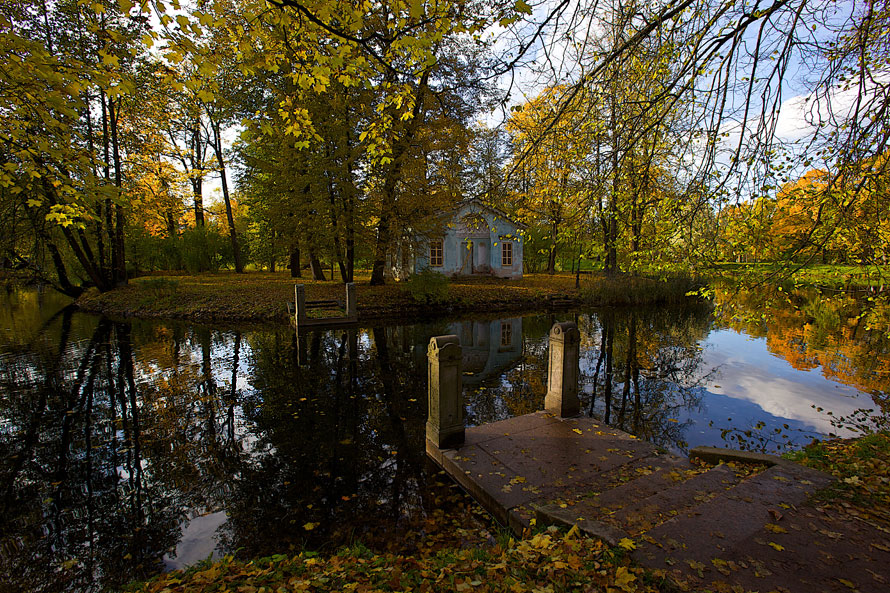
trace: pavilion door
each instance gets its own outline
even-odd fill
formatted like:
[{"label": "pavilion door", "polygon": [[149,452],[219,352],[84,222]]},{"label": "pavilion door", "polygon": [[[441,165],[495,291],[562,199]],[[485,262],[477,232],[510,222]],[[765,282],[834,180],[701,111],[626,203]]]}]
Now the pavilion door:
[{"label": "pavilion door", "polygon": [[465,239],[462,245],[463,249],[462,250],[463,254],[461,267],[460,270],[460,274],[465,275],[474,274],[474,242],[470,239]]},{"label": "pavilion door", "polygon": [[490,261],[490,243],[486,239],[478,242],[474,249],[474,273],[488,274],[491,270]]}]

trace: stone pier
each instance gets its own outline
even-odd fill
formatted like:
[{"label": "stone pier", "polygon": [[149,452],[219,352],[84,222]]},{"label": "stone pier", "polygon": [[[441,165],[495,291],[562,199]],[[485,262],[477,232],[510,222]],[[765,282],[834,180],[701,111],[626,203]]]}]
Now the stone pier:
[{"label": "stone pier", "polygon": [[578,415],[580,411],[580,403],[578,395],[580,339],[580,333],[574,322],[558,322],[553,325],[549,335],[549,353],[548,390],[545,398],[544,407],[546,411],[562,418],[572,417]]},{"label": "stone pier", "polygon": [[457,335],[445,335],[431,338],[428,349],[428,419],[426,427],[427,440],[437,448],[451,448],[463,444],[465,435],[464,418],[464,408],[462,390],[462,349]]},{"label": "stone pier", "polygon": [[[426,453],[501,523],[520,535],[533,525],[570,525],[611,545],[634,548],[631,556],[644,567],[662,570],[695,589],[729,590],[728,583],[747,590],[785,590],[796,593],[855,589],[875,593],[886,592],[886,581],[863,577],[880,573],[890,562],[890,542],[876,529],[867,534],[872,541],[883,541],[866,556],[852,556],[850,551],[868,550],[869,540],[862,540],[865,527],[848,528],[850,521],[836,520],[826,528],[825,517],[808,501],[815,492],[830,485],[834,478],[774,456],[711,448],[691,449],[689,458],[666,451],[593,418],[578,415],[579,332],[573,323],[556,323],[551,330],[549,380],[545,410],[465,430],[461,383],[461,349],[456,335],[432,338],[429,348],[429,414]],[[820,585],[839,578],[842,586],[826,589]]]}]

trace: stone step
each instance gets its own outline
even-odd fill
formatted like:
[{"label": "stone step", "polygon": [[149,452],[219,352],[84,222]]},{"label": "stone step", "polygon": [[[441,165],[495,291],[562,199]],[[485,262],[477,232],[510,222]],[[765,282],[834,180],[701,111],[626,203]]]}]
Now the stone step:
[{"label": "stone step", "polygon": [[602,473],[595,482],[578,484],[579,498],[575,501],[590,517],[597,518],[613,513],[628,505],[633,504],[682,481],[688,479],[695,468],[688,460],[667,454],[659,454],[636,460],[623,466]]},{"label": "stone step", "polygon": [[801,504],[813,493],[831,482],[830,476],[791,464],[781,464],[770,467],[703,503],[687,509],[644,534],[634,556],[643,565],[654,568],[667,568],[684,563],[680,568],[686,570],[699,564],[710,565],[713,559],[726,553],[739,543],[761,530],[785,509]]},{"label": "stone step", "polygon": [[602,517],[602,521],[620,527],[632,536],[636,536],[678,516],[684,511],[703,504],[738,484],[741,480],[737,472],[723,463],[700,473],[696,473],[687,479],[678,481],[644,499],[633,502],[608,515]]},{"label": "stone step", "polygon": [[655,494],[690,478],[697,469],[688,460],[664,453],[654,453],[647,457],[636,459],[618,467],[612,468],[597,475],[595,479],[572,484],[571,488],[563,488],[558,499],[546,498],[546,503],[535,505],[536,517],[539,524],[577,525],[584,531],[613,545],[629,535],[618,525],[608,523],[602,519],[630,504],[636,504]]}]

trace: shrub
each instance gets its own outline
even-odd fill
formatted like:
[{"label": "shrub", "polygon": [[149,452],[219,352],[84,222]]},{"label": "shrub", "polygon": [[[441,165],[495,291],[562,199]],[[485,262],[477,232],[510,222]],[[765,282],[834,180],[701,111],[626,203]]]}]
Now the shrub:
[{"label": "shrub", "polygon": [[443,275],[427,268],[417,274],[412,275],[405,284],[405,288],[416,302],[431,304],[441,303],[447,301],[449,294],[449,280]]},{"label": "shrub", "polygon": [[183,264],[187,271],[192,274],[204,271],[217,272],[222,266],[231,264],[233,260],[231,245],[227,238],[213,225],[208,225],[201,227],[195,227],[185,230],[180,237],[181,253]]}]

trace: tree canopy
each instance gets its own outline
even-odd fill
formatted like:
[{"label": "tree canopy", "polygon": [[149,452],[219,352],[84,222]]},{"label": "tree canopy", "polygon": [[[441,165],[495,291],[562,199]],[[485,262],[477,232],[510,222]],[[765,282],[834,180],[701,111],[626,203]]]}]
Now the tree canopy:
[{"label": "tree canopy", "polygon": [[296,276],[307,261],[316,278],[326,277],[326,263],[348,282],[357,266],[372,269],[371,283],[382,283],[398,244],[412,240],[434,213],[465,197],[477,197],[526,222],[527,267],[551,270],[588,261],[612,273],[644,266],[698,266],[723,259],[777,260],[793,266],[816,260],[885,264],[888,73],[888,6],[869,0],[839,5],[828,0],[684,0],[440,1],[332,2],[321,0],[206,0],[192,3],[151,0],[28,0],[0,4],[0,46],[5,66],[0,75],[0,197],[3,263],[27,269],[73,296],[90,284],[107,291],[140,270],[159,268],[207,269],[286,264]]}]

